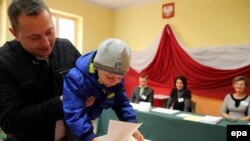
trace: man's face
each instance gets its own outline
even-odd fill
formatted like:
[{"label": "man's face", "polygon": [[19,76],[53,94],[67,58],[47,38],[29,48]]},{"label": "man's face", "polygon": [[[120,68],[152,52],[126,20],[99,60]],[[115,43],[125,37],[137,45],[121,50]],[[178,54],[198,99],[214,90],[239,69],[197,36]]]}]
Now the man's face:
[{"label": "man's face", "polygon": [[39,15],[32,16],[28,16],[23,13],[18,18],[19,24],[16,30],[10,29],[12,33],[21,44],[26,51],[33,55],[37,57],[48,57],[51,53],[55,43],[55,32],[53,22],[51,16],[47,11],[43,10]]},{"label": "man's face", "polygon": [[141,78],[140,76],[139,81],[140,88],[141,87],[146,87],[147,85],[147,79],[145,78]]}]

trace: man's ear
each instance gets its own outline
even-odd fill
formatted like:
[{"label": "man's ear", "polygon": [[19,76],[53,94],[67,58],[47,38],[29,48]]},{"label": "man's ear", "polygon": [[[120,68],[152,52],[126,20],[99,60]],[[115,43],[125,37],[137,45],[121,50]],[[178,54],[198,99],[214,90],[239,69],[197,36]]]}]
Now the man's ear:
[{"label": "man's ear", "polygon": [[16,39],[18,40],[18,37],[16,32],[13,28],[9,28],[9,30]]}]

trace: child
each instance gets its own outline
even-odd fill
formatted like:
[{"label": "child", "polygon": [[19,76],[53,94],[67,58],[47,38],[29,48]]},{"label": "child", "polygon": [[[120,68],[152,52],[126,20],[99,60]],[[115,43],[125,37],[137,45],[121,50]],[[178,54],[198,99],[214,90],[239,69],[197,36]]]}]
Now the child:
[{"label": "child", "polygon": [[[127,97],[124,89],[123,78],[126,74],[130,67],[131,51],[127,44],[118,39],[110,38],[101,43],[97,51],[91,52],[79,58],[76,62],[76,67],[71,70],[70,71],[65,78],[64,82],[63,101],[63,105],[65,120],[67,124],[73,133],[79,140],[84,141],[95,141],[95,135],[93,132],[93,126],[90,121],[98,118],[104,109],[112,108],[115,112],[118,117],[121,121],[136,122],[136,116],[134,111],[132,107],[129,103],[129,99]],[[138,141],[143,141],[144,139],[140,132],[136,131],[133,135]]]}]

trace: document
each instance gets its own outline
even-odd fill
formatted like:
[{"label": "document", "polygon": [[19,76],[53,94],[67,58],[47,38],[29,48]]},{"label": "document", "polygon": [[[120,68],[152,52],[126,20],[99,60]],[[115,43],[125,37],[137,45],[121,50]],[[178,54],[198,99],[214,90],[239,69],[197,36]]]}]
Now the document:
[{"label": "document", "polygon": [[152,107],[150,102],[139,102],[139,107],[138,111],[150,112]]},{"label": "document", "polygon": [[155,108],[150,111],[152,111],[166,114],[174,114],[180,112],[179,110],[175,110],[163,108],[157,107],[159,108]]},{"label": "document", "polygon": [[201,120],[202,116],[195,115],[192,115],[185,117],[184,120],[194,121],[199,122]]},{"label": "document", "polygon": [[178,117],[184,118],[190,116],[192,114],[181,113],[175,116]]},{"label": "document", "polygon": [[131,123],[119,121],[114,120],[110,120],[107,134],[103,136],[97,137],[97,141],[136,141],[132,136],[132,134],[143,124],[141,123]]},{"label": "document", "polygon": [[133,108],[135,110],[147,112],[150,112],[151,108],[152,108],[151,103],[147,102],[139,102],[139,104],[135,103],[130,103],[130,104]]},{"label": "document", "polygon": [[211,124],[216,124],[222,120],[224,118],[217,116],[212,116],[208,115],[204,116],[194,115],[190,115],[186,117],[184,117],[184,120],[187,120],[199,122]]},{"label": "document", "polygon": [[140,105],[136,103],[130,103],[130,104],[133,108],[134,110],[138,110],[140,107]]},{"label": "document", "polygon": [[211,116],[207,115],[203,117],[202,117],[200,121],[201,122],[203,123],[216,124],[222,120],[224,118],[217,116]]}]

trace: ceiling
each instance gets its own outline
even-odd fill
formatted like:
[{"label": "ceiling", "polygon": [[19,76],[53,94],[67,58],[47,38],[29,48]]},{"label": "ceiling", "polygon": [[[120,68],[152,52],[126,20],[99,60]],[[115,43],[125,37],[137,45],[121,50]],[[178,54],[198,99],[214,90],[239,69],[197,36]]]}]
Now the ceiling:
[{"label": "ceiling", "polygon": [[143,4],[156,1],[157,0],[84,0],[95,4],[96,4],[106,7],[114,9],[117,9],[124,8],[137,5],[142,4]]}]

